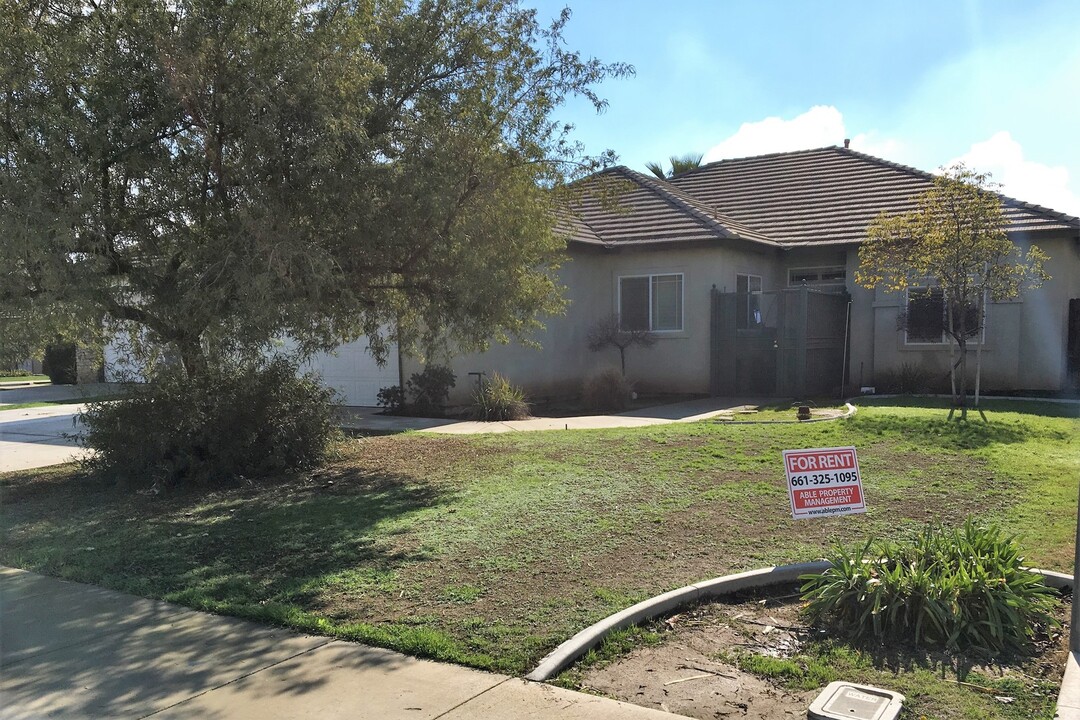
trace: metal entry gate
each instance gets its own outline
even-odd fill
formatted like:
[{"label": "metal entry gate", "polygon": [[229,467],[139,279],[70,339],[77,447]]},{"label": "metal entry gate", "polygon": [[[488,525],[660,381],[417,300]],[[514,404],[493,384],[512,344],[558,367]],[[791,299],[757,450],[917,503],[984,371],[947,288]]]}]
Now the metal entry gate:
[{"label": "metal entry gate", "polygon": [[723,293],[712,289],[710,383],[711,394],[720,396],[755,395],[805,398],[838,392],[843,382],[845,359],[849,296],[845,293],[829,293],[805,287],[762,293]]}]

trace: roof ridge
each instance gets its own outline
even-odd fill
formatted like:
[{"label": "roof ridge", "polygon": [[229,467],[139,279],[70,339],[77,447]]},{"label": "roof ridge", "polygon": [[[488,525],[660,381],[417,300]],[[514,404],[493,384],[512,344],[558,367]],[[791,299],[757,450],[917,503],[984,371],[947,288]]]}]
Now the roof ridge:
[{"label": "roof ridge", "polygon": [[[700,223],[717,233],[724,239],[742,239],[779,246],[778,242],[766,235],[732,219],[723,216],[726,224],[713,215],[722,214],[714,211],[712,215],[700,207],[703,203],[688,193],[672,185],[666,180],[655,179],[624,166],[620,166],[631,180],[663,197],[670,203],[688,214]],[[728,226],[734,226],[735,230]]]},{"label": "roof ridge", "polygon": [[674,177],[680,179],[689,175],[694,174],[707,169],[714,168],[723,164],[751,160],[757,160],[785,156],[792,156],[805,155],[813,153],[818,153],[829,150],[840,149],[837,145],[833,145],[814,148],[797,150],[783,151],[727,158],[724,158],[704,164],[692,169],[680,173]]}]

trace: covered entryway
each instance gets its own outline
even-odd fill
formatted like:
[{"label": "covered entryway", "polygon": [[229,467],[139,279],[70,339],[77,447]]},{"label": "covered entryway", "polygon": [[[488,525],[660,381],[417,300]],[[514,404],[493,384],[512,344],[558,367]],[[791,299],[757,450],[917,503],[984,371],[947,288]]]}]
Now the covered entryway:
[{"label": "covered entryway", "polygon": [[347,406],[376,406],[379,389],[399,384],[399,371],[398,350],[396,346],[391,346],[385,364],[380,366],[370,352],[366,337],[343,345],[333,353],[320,353],[307,362],[304,367],[321,375],[324,384],[338,392],[342,397],[343,404]]},{"label": "covered entryway", "polygon": [[803,398],[838,393],[844,381],[849,297],[846,293],[824,292],[804,287],[764,293],[724,293],[712,289],[711,325],[710,391],[713,396],[739,396],[756,395]]}]

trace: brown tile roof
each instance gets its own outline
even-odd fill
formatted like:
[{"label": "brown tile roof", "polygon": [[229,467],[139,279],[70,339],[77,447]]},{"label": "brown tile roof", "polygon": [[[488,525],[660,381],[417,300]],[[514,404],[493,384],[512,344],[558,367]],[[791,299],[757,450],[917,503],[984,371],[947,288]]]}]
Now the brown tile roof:
[{"label": "brown tile roof", "polygon": [[[575,213],[576,219],[566,219],[559,224],[573,241],[607,246],[692,241],[743,240],[766,245],[836,244],[862,241],[867,226],[881,211],[902,212],[915,208],[914,197],[931,186],[933,174],[836,146],[814,150],[792,152],[718,161],[663,182],[620,166],[592,176],[584,185],[608,189],[609,201],[602,200],[606,193],[585,191]],[[1080,219],[1036,205],[1004,197],[1005,210],[1013,231],[1078,230]]]},{"label": "brown tile roof", "polygon": [[609,246],[681,242],[740,240],[775,246],[775,242],[764,234],[716,212],[703,203],[670,184],[618,165],[591,176],[579,185],[579,192],[568,216],[560,217],[556,227],[576,242]]}]

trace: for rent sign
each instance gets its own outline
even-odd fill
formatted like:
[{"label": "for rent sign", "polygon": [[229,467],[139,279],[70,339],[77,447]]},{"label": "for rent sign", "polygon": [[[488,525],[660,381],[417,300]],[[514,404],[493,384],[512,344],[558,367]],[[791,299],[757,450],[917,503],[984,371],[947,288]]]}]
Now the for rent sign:
[{"label": "for rent sign", "polygon": [[785,469],[793,517],[797,519],[803,518],[852,514],[865,512],[865,503],[855,447],[788,450],[783,452]]}]

